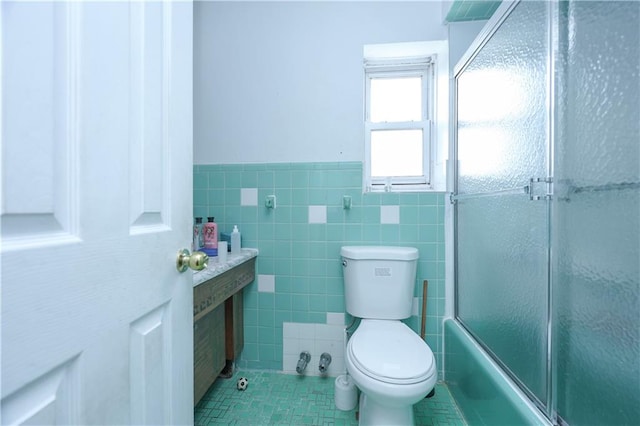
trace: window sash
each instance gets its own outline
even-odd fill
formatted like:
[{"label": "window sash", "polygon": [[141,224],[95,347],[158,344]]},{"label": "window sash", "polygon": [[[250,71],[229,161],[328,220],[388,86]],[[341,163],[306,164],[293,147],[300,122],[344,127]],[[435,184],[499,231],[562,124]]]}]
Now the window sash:
[{"label": "window sash", "polygon": [[411,71],[406,70],[389,72],[390,71],[379,72],[366,71],[365,106],[365,122],[370,122],[371,100],[371,83],[372,79],[415,77],[420,77],[422,82],[421,94],[422,100],[422,120],[424,121],[431,117],[431,103],[428,96],[431,89],[430,74],[431,69],[422,68],[421,70]]},{"label": "window sash", "polygon": [[[366,178],[365,187],[369,190],[380,190],[403,189],[407,190],[416,189],[424,189],[424,186],[430,186],[430,157],[432,134],[431,136],[432,123],[430,119],[418,122],[376,123],[367,122],[365,125],[365,154],[366,158],[365,165],[365,174]],[[381,130],[412,130],[421,128],[423,137],[423,145],[422,166],[423,174],[419,176],[402,176],[372,177],[371,172],[371,137],[372,131]]]},{"label": "window sash", "polygon": [[[430,62],[414,67],[398,69],[398,65],[394,67],[387,64],[383,70],[379,67],[365,67],[365,141],[365,191],[400,191],[423,190],[430,187],[432,170],[430,164],[433,125],[431,120],[432,102],[430,95],[433,85],[432,77],[433,69]],[[413,129],[422,129],[423,143],[422,168],[423,172],[422,176],[403,176],[371,177],[371,137],[372,131],[381,130],[411,130]],[[375,78],[391,78],[414,77],[421,77],[422,85],[422,121],[374,122],[370,121],[371,97],[371,81]]]}]

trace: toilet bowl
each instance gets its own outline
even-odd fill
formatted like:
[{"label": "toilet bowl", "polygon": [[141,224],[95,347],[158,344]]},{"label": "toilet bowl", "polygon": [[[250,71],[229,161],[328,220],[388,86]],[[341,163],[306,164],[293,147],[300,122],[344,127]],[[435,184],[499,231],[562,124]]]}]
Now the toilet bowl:
[{"label": "toilet bowl", "polygon": [[413,405],[425,397],[433,388],[437,379],[437,371],[434,356],[427,344],[412,330],[399,320],[370,320],[364,319],[348,343],[345,358],[347,370],[357,387],[362,391],[360,399],[360,414],[359,425],[414,425]]},{"label": "toilet bowl", "polygon": [[347,312],[353,316],[361,319],[360,324],[347,343],[345,362],[347,370],[356,385],[361,391],[359,410],[359,425],[414,425],[413,405],[426,396],[433,388],[437,379],[437,369],[432,351],[418,335],[400,320],[411,317],[419,251],[412,247],[376,246],[342,246],[341,251],[345,291],[345,304]]}]

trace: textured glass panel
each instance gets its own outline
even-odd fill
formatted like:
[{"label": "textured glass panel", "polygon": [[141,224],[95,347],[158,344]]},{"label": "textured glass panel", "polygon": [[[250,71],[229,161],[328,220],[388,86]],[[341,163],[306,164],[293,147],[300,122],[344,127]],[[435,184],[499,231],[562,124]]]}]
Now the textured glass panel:
[{"label": "textured glass panel", "polygon": [[462,200],[458,204],[458,315],[467,328],[498,357],[503,364],[540,399],[544,402],[546,391],[547,257],[546,202],[530,202],[527,196],[520,195],[504,195],[496,197],[490,197]]},{"label": "textured glass panel", "polygon": [[421,129],[414,130],[376,130],[371,132],[371,175],[375,177],[398,176],[423,176],[423,134]]},{"label": "textured glass panel", "polygon": [[559,141],[556,148],[557,203],[553,215],[555,270],[553,277],[555,349],[557,384],[557,411],[568,424],[638,424],[640,420],[640,112],[640,2],[570,2],[562,17],[561,27],[566,28],[561,66]]},{"label": "textured glass panel", "polygon": [[548,38],[546,20],[547,2],[522,2],[512,13],[457,79],[458,95],[458,152],[459,168],[458,193],[484,192],[526,186],[530,177],[541,177],[546,175],[547,108]]},{"label": "textured glass panel", "polygon": [[[516,195],[497,194],[480,198],[460,199],[457,208],[457,297],[459,319],[532,394],[544,404],[547,398],[548,244],[548,204],[543,201],[531,201],[523,192]],[[521,2],[458,78],[458,152],[459,158],[458,193],[473,194],[525,187],[531,177],[547,176],[548,82],[547,2]]]}]

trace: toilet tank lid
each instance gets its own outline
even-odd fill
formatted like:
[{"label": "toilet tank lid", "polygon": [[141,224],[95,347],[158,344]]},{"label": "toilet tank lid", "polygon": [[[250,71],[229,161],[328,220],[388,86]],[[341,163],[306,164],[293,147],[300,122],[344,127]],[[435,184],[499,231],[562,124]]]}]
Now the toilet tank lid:
[{"label": "toilet tank lid", "polygon": [[419,258],[419,253],[417,249],[412,247],[380,246],[343,246],[340,251],[341,256],[349,259],[362,260],[415,260]]}]

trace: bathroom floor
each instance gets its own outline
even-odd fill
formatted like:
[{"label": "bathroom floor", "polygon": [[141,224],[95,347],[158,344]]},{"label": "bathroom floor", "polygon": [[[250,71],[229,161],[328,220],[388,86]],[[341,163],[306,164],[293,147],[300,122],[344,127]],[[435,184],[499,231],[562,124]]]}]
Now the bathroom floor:
[{"label": "bathroom floor", "polygon": [[[227,424],[240,425],[357,425],[355,410],[347,412],[338,410],[334,403],[334,378],[330,377],[300,376],[258,371],[240,371],[235,373],[231,379],[218,379],[195,408],[195,425]],[[415,406],[415,419],[417,425],[436,425],[440,426],[457,425],[466,425],[446,386],[438,383],[434,397],[422,401]],[[248,377],[249,387],[244,391],[236,390],[236,383],[239,377]]]}]

